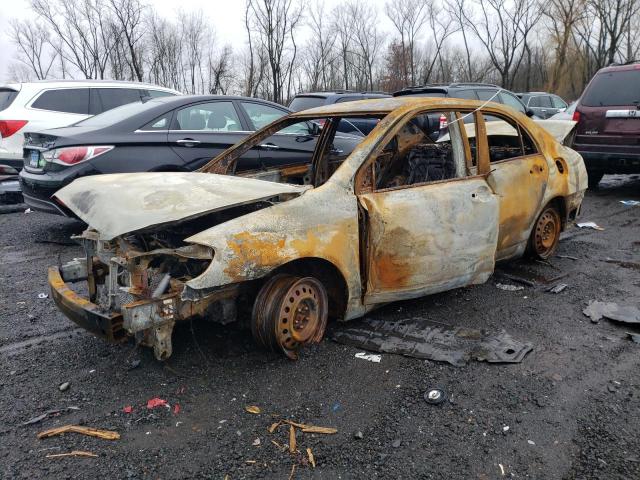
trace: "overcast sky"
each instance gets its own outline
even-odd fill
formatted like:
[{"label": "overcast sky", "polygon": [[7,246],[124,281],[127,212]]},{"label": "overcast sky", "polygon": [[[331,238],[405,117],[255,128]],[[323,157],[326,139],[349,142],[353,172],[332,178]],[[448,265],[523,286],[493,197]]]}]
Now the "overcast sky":
[{"label": "overcast sky", "polygon": [[[180,3],[173,0],[146,0],[145,3],[149,5],[162,16],[168,18],[175,14],[177,4],[186,11],[196,11],[200,10],[208,17],[215,28],[218,41],[231,44],[236,50],[244,45],[245,38],[243,16],[245,2],[241,0],[184,0]],[[10,18],[31,18],[32,14],[30,9],[28,0],[0,0],[4,4],[0,9],[0,81],[5,82],[8,78],[8,65],[17,52],[8,35],[9,22]],[[383,10],[385,0],[361,0],[370,5],[377,5],[379,12],[379,26],[386,31],[390,31],[391,25],[384,15]],[[328,10],[342,0],[325,0],[326,10]],[[315,0],[303,0],[303,3],[308,4]],[[10,2],[11,8],[4,8]]]}]

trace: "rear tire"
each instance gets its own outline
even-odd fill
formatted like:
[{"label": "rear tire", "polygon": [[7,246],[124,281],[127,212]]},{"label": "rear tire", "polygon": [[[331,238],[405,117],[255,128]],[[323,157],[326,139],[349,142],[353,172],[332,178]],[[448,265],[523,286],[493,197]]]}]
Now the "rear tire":
[{"label": "rear tire", "polygon": [[328,298],[326,290],[322,283],[313,276],[302,277],[286,274],[278,274],[267,280],[257,295],[253,309],[251,327],[253,336],[257,343],[270,350],[283,352],[287,357],[294,360],[298,358],[298,351],[305,345],[320,342],[324,336],[328,315]]},{"label": "rear tire", "polygon": [[588,171],[588,188],[591,189],[597,189],[599,183],[602,179],[604,175],[604,173],[599,171]]},{"label": "rear tire", "polygon": [[547,205],[543,210],[536,221],[530,235],[528,246],[528,252],[531,257],[537,259],[546,260],[554,254],[557,248],[559,241],[562,224],[560,215],[556,207],[552,205]]}]

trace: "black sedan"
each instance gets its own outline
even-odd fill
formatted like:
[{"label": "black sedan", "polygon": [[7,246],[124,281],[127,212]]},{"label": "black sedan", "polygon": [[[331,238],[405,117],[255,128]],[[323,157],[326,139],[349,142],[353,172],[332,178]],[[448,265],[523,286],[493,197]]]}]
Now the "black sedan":
[{"label": "black sedan", "polygon": [[[33,209],[66,215],[70,213],[51,197],[55,192],[78,177],[98,174],[155,171],[190,171],[195,170],[254,131],[289,113],[287,108],[277,104],[252,98],[221,96],[181,96],[156,98],[143,103],[124,105],[68,127],[25,133],[24,167],[19,176],[25,201]],[[320,126],[310,121],[303,131],[275,134],[257,148],[246,153],[238,164],[237,171],[255,170],[279,165],[307,163],[311,160]],[[353,136],[343,134],[342,140],[336,137],[336,148],[347,153],[357,144]]]}]

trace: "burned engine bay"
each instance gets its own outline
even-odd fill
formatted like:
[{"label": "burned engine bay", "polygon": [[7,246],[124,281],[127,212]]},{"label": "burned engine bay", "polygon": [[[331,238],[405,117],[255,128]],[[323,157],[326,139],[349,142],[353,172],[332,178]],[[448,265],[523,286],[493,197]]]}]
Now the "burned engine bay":
[{"label": "burned engine bay", "polygon": [[60,272],[65,282],[80,282],[86,280],[90,300],[101,314],[110,316],[110,331],[93,332],[117,341],[133,335],[138,343],[152,347],[157,359],[167,359],[171,354],[171,335],[175,321],[183,320],[196,316],[206,317],[224,324],[235,320],[235,298],[240,286],[232,285],[201,292],[188,288],[185,283],[201,274],[208,268],[214,253],[209,247],[184,243],[184,239],[196,233],[242,215],[268,207],[272,202],[262,201],[237,207],[169,225],[162,225],[118,237],[108,241],[100,239],[97,231],[90,229],[73,238],[84,246],[86,257],[74,260],[62,266]]}]

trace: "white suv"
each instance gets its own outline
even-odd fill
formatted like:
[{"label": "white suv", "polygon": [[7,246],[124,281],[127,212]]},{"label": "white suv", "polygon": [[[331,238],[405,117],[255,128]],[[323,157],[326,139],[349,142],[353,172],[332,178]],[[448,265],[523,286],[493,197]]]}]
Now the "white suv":
[{"label": "white suv", "polygon": [[46,81],[0,84],[0,195],[12,190],[13,182],[1,181],[8,175],[17,175],[23,164],[23,134],[24,130],[35,131],[66,126],[124,104],[141,101],[148,97],[179,95],[178,91],[149,84],[133,82],[92,80],[70,81]]}]

